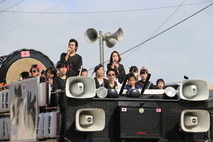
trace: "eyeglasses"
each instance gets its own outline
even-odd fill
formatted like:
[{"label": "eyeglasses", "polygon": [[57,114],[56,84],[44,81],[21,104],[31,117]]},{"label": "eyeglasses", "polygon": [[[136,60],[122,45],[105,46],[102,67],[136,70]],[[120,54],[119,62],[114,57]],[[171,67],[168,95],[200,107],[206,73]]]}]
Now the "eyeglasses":
[{"label": "eyeglasses", "polygon": [[115,74],[108,74],[108,76],[115,76]]},{"label": "eyeglasses", "polygon": [[36,73],[38,71],[34,70],[31,70],[30,73]]}]

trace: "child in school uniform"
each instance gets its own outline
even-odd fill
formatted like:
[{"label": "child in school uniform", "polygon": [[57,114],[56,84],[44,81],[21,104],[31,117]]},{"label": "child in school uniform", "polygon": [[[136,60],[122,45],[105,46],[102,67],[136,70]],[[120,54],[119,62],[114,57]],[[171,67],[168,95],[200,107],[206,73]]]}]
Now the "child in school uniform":
[{"label": "child in school uniform", "polygon": [[137,84],[137,79],[135,75],[133,74],[135,73],[129,73],[127,81],[127,86],[126,84],[125,89],[129,90],[134,89],[142,89],[142,87],[138,85]]}]

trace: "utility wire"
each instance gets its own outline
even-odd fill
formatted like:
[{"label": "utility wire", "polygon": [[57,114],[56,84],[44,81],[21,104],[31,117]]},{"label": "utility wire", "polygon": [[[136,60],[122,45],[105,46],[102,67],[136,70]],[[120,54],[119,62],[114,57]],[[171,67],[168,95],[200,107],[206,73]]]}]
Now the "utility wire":
[{"label": "utility wire", "polygon": [[6,0],[2,0],[0,3],[0,4],[4,2]]},{"label": "utility wire", "polygon": [[[34,14],[56,14],[54,15],[59,14],[57,15],[61,14],[65,14],[63,15],[68,14],[68,15],[71,14],[95,14],[116,13],[134,12],[138,12],[142,11],[153,10],[164,9],[168,8],[179,7],[179,5],[175,5],[173,6],[168,6],[162,7],[150,8],[140,9],[124,10],[108,11],[95,11],[91,12],[87,11],[83,12],[46,12],[48,11],[44,12],[40,12],[26,11],[0,11],[0,12],[15,13],[19,13]],[[206,1],[202,2],[194,3],[182,5],[183,6],[197,5],[200,4],[213,2],[213,0],[209,0],[211,1]]]},{"label": "utility wire", "polygon": [[[136,48],[149,41],[164,33],[169,30],[173,28],[187,20],[201,12],[209,7],[213,5],[213,3],[211,3],[211,4],[205,7],[191,15],[177,23],[173,25],[159,33],[151,37],[137,45],[131,48],[120,54],[121,55],[122,55]],[[88,70],[88,71],[92,70],[94,67]],[[108,59],[107,61],[103,62],[105,63],[109,61]]]},{"label": "utility wire", "polygon": [[[43,13],[41,13],[37,15],[30,19],[26,21],[11,29],[1,34],[0,35],[1,36],[2,36],[7,33],[8,33],[13,30],[14,30],[19,27],[20,27],[25,24],[40,16],[43,14]],[[63,1],[59,3],[45,11],[44,12],[44,13],[58,6],[59,5],[65,1],[67,0],[63,0]]]},{"label": "utility wire", "polygon": [[[0,13],[2,13],[16,6],[24,1],[25,0],[23,0],[19,2],[4,10],[0,11]],[[1,3],[4,2],[3,0]]]},{"label": "utility wire", "polygon": [[[174,9],[176,10],[163,22],[163,25],[162,23],[158,29],[153,32],[155,33],[152,33],[148,39],[152,37],[165,23],[172,17],[183,4],[185,1],[186,0],[182,0],[184,1],[176,8],[178,9]],[[123,58],[123,60],[124,60],[134,52],[138,49],[139,49],[139,46],[133,50],[130,54]]]},{"label": "utility wire", "polygon": [[184,19],[177,23],[168,28],[157,34],[149,38],[141,43],[137,45],[122,53],[120,54],[122,55],[134,49],[135,48],[136,48],[147,42],[156,37],[173,28],[187,20],[192,17],[196,15],[209,7],[213,5],[213,3],[211,3],[211,4],[205,7],[193,14]]}]

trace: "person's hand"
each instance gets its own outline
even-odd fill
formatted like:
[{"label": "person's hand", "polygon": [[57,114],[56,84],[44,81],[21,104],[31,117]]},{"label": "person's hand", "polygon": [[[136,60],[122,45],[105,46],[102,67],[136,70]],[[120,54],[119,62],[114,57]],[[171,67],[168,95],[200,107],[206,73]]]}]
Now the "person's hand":
[{"label": "person's hand", "polygon": [[67,54],[65,56],[65,60],[67,61],[71,53],[69,47],[67,50]]},{"label": "person's hand", "polygon": [[116,61],[117,60],[114,60],[111,66],[111,68],[117,70],[119,65]]},{"label": "person's hand", "polygon": [[51,86],[53,83],[53,79],[49,79],[48,82]]},{"label": "person's hand", "polygon": [[114,61],[111,66],[112,69],[116,69],[116,66]]},{"label": "person's hand", "polygon": [[70,55],[71,52],[69,48],[67,50],[67,55]]}]

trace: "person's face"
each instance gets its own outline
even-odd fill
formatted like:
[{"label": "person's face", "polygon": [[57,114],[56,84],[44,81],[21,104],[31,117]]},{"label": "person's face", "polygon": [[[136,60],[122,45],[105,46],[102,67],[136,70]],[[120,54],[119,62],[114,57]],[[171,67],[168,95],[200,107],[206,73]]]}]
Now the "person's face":
[{"label": "person's face", "polygon": [[113,71],[109,71],[107,75],[107,78],[110,80],[114,80],[115,78],[115,72]]},{"label": "person's face", "polygon": [[141,79],[144,81],[147,79],[148,74],[146,72],[142,74],[140,74]]},{"label": "person's face", "polygon": [[35,77],[39,75],[39,73],[37,69],[38,68],[33,68],[30,72],[30,76]]},{"label": "person's face", "polygon": [[49,79],[52,79],[54,76],[54,74],[53,74],[48,71],[46,74]]},{"label": "person's face", "polygon": [[58,70],[61,75],[66,75],[67,71],[67,68],[66,67],[62,67],[58,69]]},{"label": "person's face", "polygon": [[75,51],[77,48],[75,44],[75,42],[70,42],[68,46],[67,52],[75,52]]},{"label": "person's face", "polygon": [[87,77],[88,76],[88,72],[86,71],[85,71],[81,73],[81,76],[86,76]]},{"label": "person's face", "polygon": [[157,88],[162,89],[164,88],[164,84],[162,81],[158,82],[157,87]]},{"label": "person's face", "polygon": [[101,68],[99,68],[96,72],[96,76],[103,76],[104,72],[104,70],[102,66]]},{"label": "person's face", "polygon": [[118,61],[119,59],[119,57],[117,53],[113,53],[112,56],[112,60],[114,61]]},{"label": "person's face", "polygon": [[136,82],[135,78],[134,77],[130,77],[132,78],[129,78],[128,83],[130,86],[135,86]]}]

